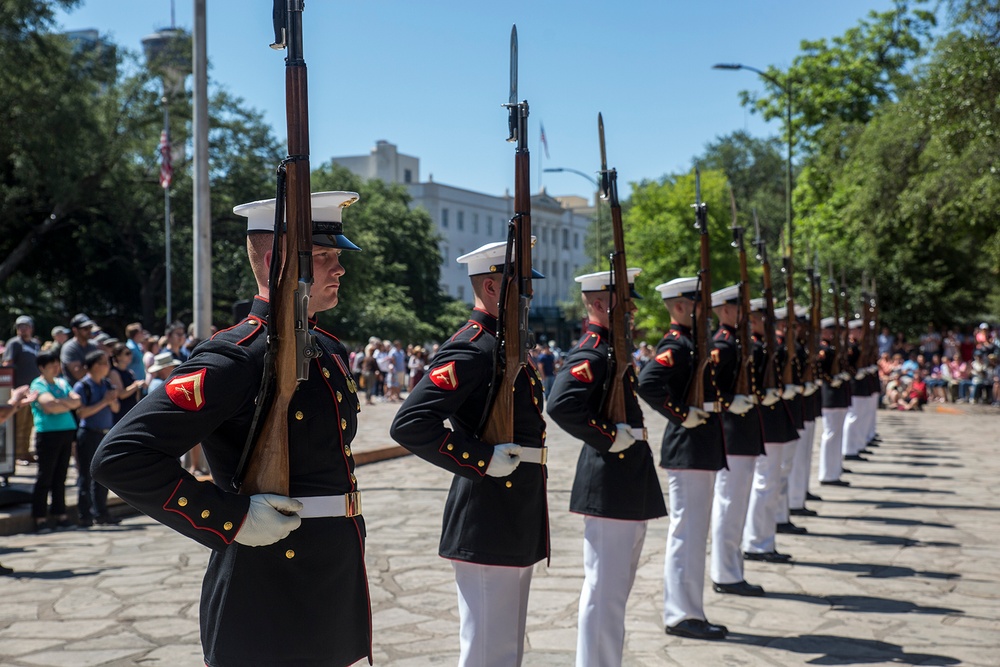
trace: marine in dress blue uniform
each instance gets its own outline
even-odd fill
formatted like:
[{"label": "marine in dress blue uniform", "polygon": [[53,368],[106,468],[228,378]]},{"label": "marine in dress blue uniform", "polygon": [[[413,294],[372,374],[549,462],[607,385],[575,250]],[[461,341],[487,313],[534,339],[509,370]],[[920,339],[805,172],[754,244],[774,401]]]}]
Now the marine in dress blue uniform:
[{"label": "marine in dress blue uniform", "polygon": [[757,457],[764,452],[763,431],[755,391],[756,380],[752,371],[748,379],[749,394],[736,395],[737,378],[742,356],[737,330],[740,296],[739,285],[733,285],[712,293],[712,305],[721,325],[714,335],[715,378],[719,399],[726,411],[721,414],[727,465],[716,474],[712,506],[712,546],[710,574],[715,592],[748,596],[760,596],[764,594],[763,588],[745,581],[741,540],[745,524]]},{"label": "marine in dress blue uniform", "polygon": [[837,374],[833,374],[833,365],[837,352],[836,346],[839,342],[834,340],[836,322],[834,317],[826,317],[821,322],[821,334],[822,340],[818,353],[818,370],[821,383],[823,432],[821,438],[818,480],[821,485],[848,486],[849,482],[841,479],[843,471],[842,462],[842,447],[844,423],[850,402],[850,386],[848,380],[850,376],[843,370]]},{"label": "marine in dress blue uniform", "polygon": [[[639,375],[639,396],[668,420],[662,439],[660,466],[668,470],[669,524],[664,569],[664,621],[667,633],[691,638],[722,639],[728,634],[725,626],[708,623],[704,613],[703,594],[706,553],[716,472],[726,465],[721,419],[713,404],[690,406],[686,403],[688,387],[696,370],[695,347],[691,330],[698,292],[698,278],[678,278],[656,287],[671,316],[671,327],[658,344],[654,360],[644,366]],[[705,386],[714,386],[712,364],[706,370]]]},{"label": "marine in dress blue uniform", "polygon": [[[582,442],[570,499],[570,511],[584,515],[584,582],[579,603],[576,666],[621,665],[625,633],[625,611],[645,537],[648,520],[667,515],[636,392],[635,368],[630,364],[624,393],[627,419],[621,424],[610,423],[601,416],[609,371],[609,311],[613,297],[610,270],[576,277],[589,320],[577,345],[567,354],[547,400],[548,415],[568,433]],[[628,278],[631,286],[641,269],[628,269]]]},{"label": "marine in dress blue uniform", "polygon": [[788,511],[790,515],[812,516],[817,513],[806,509],[805,503],[807,499],[817,419],[821,411],[821,404],[817,385],[814,381],[806,382],[803,377],[809,362],[806,342],[809,310],[802,306],[796,306],[796,352],[798,359],[797,367],[802,375],[798,380],[802,387],[802,404],[804,427],[796,448],[789,478],[788,497]]},{"label": "marine in dress blue uniform", "polygon": [[[776,518],[780,492],[782,462],[786,454],[785,448],[796,441],[798,437],[793,412],[793,404],[784,397],[794,397],[794,387],[786,387],[781,391],[774,387],[758,388],[760,395],[760,412],[762,420],[764,437],[764,455],[756,458],[754,478],[746,523],[744,529],[742,546],[745,559],[773,562],[787,562],[791,556],[777,551],[775,537],[777,525]],[[758,378],[763,378],[767,351],[764,347],[765,334],[764,327],[773,325],[765,324],[763,312],[765,305],[763,299],[753,299],[751,303],[751,323],[753,328],[755,344],[755,366]],[[782,367],[777,363],[773,373],[780,383]],[[782,346],[777,344],[776,362],[780,362]],[[780,311],[775,311],[776,320]]]},{"label": "marine in dress blue uniform", "polygon": [[[796,460],[801,457],[802,442],[807,430],[806,419],[811,413],[811,402],[807,404],[803,376],[803,364],[805,360],[805,350],[798,340],[798,314],[792,316],[793,331],[787,332],[787,308],[781,308],[776,314],[778,354],[778,372],[783,378],[784,364],[791,363],[792,383],[786,387],[783,396],[787,402],[796,430],[796,438],[781,449],[782,456],[778,492],[778,498],[775,508],[776,531],[782,533],[803,534],[807,532],[805,528],[794,525],[790,520],[790,500],[794,483],[792,479]],[[787,336],[793,336],[794,355],[789,362],[787,353]],[[805,314],[803,307],[798,313]]]},{"label": "marine in dress blue uniform", "polygon": [[391,428],[391,437],[414,454],[454,474],[444,510],[439,556],[451,560],[456,573],[460,619],[460,666],[508,666],[521,664],[532,566],[549,556],[543,385],[534,367],[525,367],[516,381],[514,395],[514,442],[493,444],[480,441],[477,432],[485,410],[493,374],[500,282],[504,266],[505,242],[488,244],[457,259],[467,265],[477,303],[467,323],[439,349],[423,376],[398,411]]},{"label": "marine in dress blue uniform", "polygon": [[[267,277],[274,199],[235,208],[250,218],[248,248],[259,291],[247,318],[198,346],[189,360],[178,367],[164,385],[144,399],[115,426],[103,442],[94,462],[94,476],[134,507],[212,550],[202,589],[200,623],[205,662],[212,667],[346,666],[366,657],[371,661],[371,617],[364,557],[365,523],[359,512],[354,460],[350,451],[360,408],[344,345],[309,321],[322,353],[310,363],[308,380],[301,382],[288,409],[290,498],[270,494],[240,495],[229,487],[248,435],[262,375],[268,324]],[[313,195],[314,289],[310,312],[335,306],[343,269],[338,261],[341,250],[358,250],[342,233],[341,208],[357,199],[356,193],[317,193]],[[198,442],[202,445],[215,482],[195,479],[180,466],[177,459]]]},{"label": "marine in dress blue uniform", "polygon": [[850,342],[848,354],[851,394],[851,404],[845,420],[843,446],[842,451],[846,460],[863,461],[862,453],[867,453],[866,446],[874,433],[874,422],[877,409],[878,394],[871,381],[870,369],[860,364],[860,340],[863,333],[863,320],[857,319],[848,322],[849,338]]}]

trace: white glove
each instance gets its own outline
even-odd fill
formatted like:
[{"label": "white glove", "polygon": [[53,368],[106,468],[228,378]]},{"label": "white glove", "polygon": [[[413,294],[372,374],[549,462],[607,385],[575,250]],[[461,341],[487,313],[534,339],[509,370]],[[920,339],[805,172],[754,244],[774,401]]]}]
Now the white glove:
[{"label": "white glove", "polygon": [[851,375],[849,373],[845,372],[841,372],[837,377],[842,381],[848,381],[851,379]]},{"label": "white glove", "polygon": [[485,474],[495,477],[505,477],[509,475],[518,467],[520,460],[521,446],[514,443],[502,443],[494,446],[494,452]]},{"label": "white glove", "polygon": [[234,539],[238,543],[248,546],[264,546],[272,544],[283,539],[300,526],[302,519],[295,513],[303,509],[302,503],[295,499],[275,494],[256,494],[251,496],[247,515],[242,526]]},{"label": "white glove", "polygon": [[843,382],[839,375],[833,378],[829,383],[832,388],[839,388]]},{"label": "white glove", "polygon": [[763,406],[771,406],[777,403],[781,398],[781,394],[777,389],[772,387],[767,389],[763,398],[761,402]]},{"label": "white glove", "polygon": [[797,387],[793,384],[785,384],[784,390],[781,394],[781,397],[786,400],[793,400],[797,392]]},{"label": "white glove", "polygon": [[682,422],[681,426],[685,428],[692,429],[707,423],[710,414],[699,407],[689,406],[687,418]]},{"label": "white glove", "polygon": [[855,379],[859,381],[864,379],[866,373],[863,369],[858,371],[855,375]]},{"label": "white glove", "polygon": [[806,382],[804,386],[803,393],[806,396],[811,396],[817,391],[818,387],[817,383],[811,382]]},{"label": "white glove", "polygon": [[615,424],[617,430],[614,442],[608,450],[612,453],[617,453],[623,451],[635,443],[636,439],[633,434],[630,425],[624,423]]},{"label": "white glove", "polygon": [[745,395],[741,395],[737,394],[734,398],[729,407],[728,411],[737,415],[743,416],[753,408],[753,404],[749,398]]},{"label": "white glove", "polygon": [[760,402],[759,399],[758,395],[756,393],[752,393],[748,395],[746,395],[746,397],[750,402],[752,405],[756,405]]}]

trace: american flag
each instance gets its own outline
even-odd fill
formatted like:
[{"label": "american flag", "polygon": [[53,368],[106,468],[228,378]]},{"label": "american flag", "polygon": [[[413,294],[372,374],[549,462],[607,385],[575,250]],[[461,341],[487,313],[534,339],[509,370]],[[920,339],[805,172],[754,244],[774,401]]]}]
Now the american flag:
[{"label": "american flag", "polygon": [[160,184],[163,189],[167,189],[171,186],[172,176],[171,146],[167,130],[162,130],[161,135],[159,149],[161,160],[160,179],[159,177]]},{"label": "american flag", "polygon": [[547,142],[546,133],[545,135],[544,125],[540,123],[540,140],[544,148],[545,156],[547,158],[549,158],[549,150]]}]

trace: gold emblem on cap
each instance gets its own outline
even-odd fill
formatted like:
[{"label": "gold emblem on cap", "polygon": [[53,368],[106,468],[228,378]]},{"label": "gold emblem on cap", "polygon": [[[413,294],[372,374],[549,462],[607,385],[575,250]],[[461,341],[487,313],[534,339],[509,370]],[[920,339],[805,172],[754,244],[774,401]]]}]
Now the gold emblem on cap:
[{"label": "gold emblem on cap", "polygon": [[340,204],[340,208],[345,208],[351,205],[357,201],[358,201],[358,197],[353,197],[346,200]]}]

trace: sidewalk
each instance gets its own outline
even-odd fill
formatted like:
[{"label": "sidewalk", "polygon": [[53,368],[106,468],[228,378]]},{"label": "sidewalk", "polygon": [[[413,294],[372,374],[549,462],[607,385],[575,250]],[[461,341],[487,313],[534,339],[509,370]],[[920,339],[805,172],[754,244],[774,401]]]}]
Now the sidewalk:
[{"label": "sidewalk", "polygon": [[[747,562],[746,578],[768,590],[764,598],[729,597],[704,589],[707,618],[730,627],[729,639],[717,643],[665,636],[661,618],[666,519],[651,522],[627,610],[625,667],[714,666],[764,667],[814,665],[960,665],[995,667],[1000,643],[1000,579],[995,562],[1000,544],[999,457],[996,450],[1000,411],[963,406],[958,415],[929,410],[921,413],[879,412],[882,443],[865,462],[851,462],[850,487],[813,487],[824,500],[810,504],[820,516],[798,518],[809,535],[778,535],[779,549],[795,556],[790,565]],[[147,518],[135,515],[116,526],[0,539],[0,558],[16,575],[0,578],[0,665],[4,667],[172,667],[201,664],[198,631],[198,598],[208,550]],[[363,493],[367,528],[367,566],[373,611],[375,664],[402,667],[455,665],[458,651],[456,599],[451,565],[436,555],[444,503],[451,476],[412,456],[365,466],[358,474]],[[580,444],[550,424],[549,495],[552,559],[535,566],[528,615],[525,667],[573,666],[579,593],[582,582],[582,519],[566,510]],[[384,443],[393,406],[366,408],[366,436],[373,446]],[[647,425],[654,440],[662,434],[663,420],[647,413]]]}]

